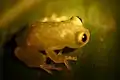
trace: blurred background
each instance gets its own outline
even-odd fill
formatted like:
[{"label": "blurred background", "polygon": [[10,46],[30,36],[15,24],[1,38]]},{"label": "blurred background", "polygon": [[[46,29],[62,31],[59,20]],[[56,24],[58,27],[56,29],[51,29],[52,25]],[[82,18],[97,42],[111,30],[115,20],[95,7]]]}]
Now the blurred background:
[{"label": "blurred background", "polygon": [[[0,0],[0,58],[1,76],[1,80],[5,79],[10,80],[62,80],[114,80],[120,80],[118,79],[119,73],[120,62],[119,45],[119,37],[120,31],[119,24],[120,26],[119,19],[119,1],[111,0]],[[15,57],[13,52],[15,47],[16,47],[16,44],[14,40],[14,35],[19,32],[21,34],[20,30],[28,24],[36,20],[39,20],[45,17],[51,17],[52,14],[56,14],[58,16],[56,17],[65,16],[69,17],[78,15],[77,16],[81,17],[83,21],[84,27],[89,29],[91,33],[91,37],[89,42],[87,45],[77,51],[79,58],[75,65],[71,63],[72,69],[71,73],[65,71],[59,72],[54,72],[53,76],[45,72],[41,69],[35,69],[29,68],[20,61]]]}]

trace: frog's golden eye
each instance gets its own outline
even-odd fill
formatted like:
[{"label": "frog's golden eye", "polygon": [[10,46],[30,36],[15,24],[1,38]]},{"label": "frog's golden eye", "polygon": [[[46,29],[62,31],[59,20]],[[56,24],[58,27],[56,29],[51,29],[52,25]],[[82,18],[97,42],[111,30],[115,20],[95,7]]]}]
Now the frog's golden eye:
[{"label": "frog's golden eye", "polygon": [[81,44],[81,43],[85,43],[88,42],[89,36],[87,33],[83,32],[82,33],[78,33],[77,38],[77,42]]},{"label": "frog's golden eye", "polygon": [[82,42],[86,42],[87,38],[87,36],[88,35],[84,34],[82,36]]}]

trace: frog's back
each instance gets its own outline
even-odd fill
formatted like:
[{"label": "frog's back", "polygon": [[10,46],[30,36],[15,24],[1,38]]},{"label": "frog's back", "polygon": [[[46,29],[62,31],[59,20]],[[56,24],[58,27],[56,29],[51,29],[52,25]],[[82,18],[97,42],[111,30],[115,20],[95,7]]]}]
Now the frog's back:
[{"label": "frog's back", "polygon": [[[34,44],[34,45],[39,44],[37,45],[42,45],[42,42],[43,43],[46,43],[44,41],[48,40],[47,41],[49,40],[49,42],[52,40],[54,40],[54,44],[56,44],[55,42],[59,43],[57,42],[62,41],[64,41],[60,39],[63,39],[59,37],[62,37],[60,35],[62,30],[65,29],[65,25],[69,24],[67,23],[69,22],[37,22],[33,24],[32,23],[31,28],[28,35],[28,42]],[[52,44],[53,46],[53,43],[51,43]],[[43,44],[44,46],[45,44]]]},{"label": "frog's back", "polygon": [[37,21],[29,25],[28,33],[27,31],[26,34],[24,43],[28,45],[40,46],[44,46],[46,45],[50,47],[49,45],[53,45],[51,46],[56,45],[64,44],[66,43],[65,41],[69,42],[74,41],[75,33],[76,32],[79,30],[83,31],[84,29],[85,31],[84,27],[79,27],[82,26],[81,23],[81,21],[76,17],[74,17],[74,18],[70,20],[70,19],[65,21],[57,22],[43,22]]}]

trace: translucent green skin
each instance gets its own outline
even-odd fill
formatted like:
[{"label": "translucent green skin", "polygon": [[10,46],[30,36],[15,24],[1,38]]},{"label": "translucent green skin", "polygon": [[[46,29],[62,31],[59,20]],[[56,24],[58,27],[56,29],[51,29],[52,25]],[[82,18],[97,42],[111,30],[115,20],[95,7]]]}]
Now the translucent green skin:
[{"label": "translucent green skin", "polygon": [[[30,25],[28,31],[21,36],[16,39],[18,44],[18,46],[15,50],[15,55],[22,61],[30,67],[40,67],[47,71],[47,72],[51,73],[50,69],[59,69],[52,66],[53,65],[48,65],[45,63],[46,59],[46,57],[48,57],[53,61],[56,63],[64,63],[69,70],[70,68],[67,60],[77,60],[76,56],[74,57],[62,55],[62,54],[60,51],[57,55],[54,51],[54,50],[63,49],[65,47],[75,48],[79,48],[85,45],[89,40],[90,33],[89,33],[88,29],[84,28],[80,19],[76,17],[72,17],[70,20],[59,22],[36,22]],[[84,33],[87,35],[87,39],[86,42],[82,42],[81,40],[82,36],[79,34]],[[44,50],[46,53],[46,55],[43,55],[43,54],[39,52]]]}]

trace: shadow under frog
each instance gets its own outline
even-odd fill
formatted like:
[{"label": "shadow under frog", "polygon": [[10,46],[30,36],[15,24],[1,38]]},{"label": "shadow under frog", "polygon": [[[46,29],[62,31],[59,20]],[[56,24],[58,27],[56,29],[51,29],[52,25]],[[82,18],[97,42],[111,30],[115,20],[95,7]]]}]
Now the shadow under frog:
[{"label": "shadow under frog", "polygon": [[[26,64],[27,66],[32,67],[39,67],[43,69],[49,73],[52,73],[51,70],[62,70],[62,68],[60,67],[56,67],[52,64],[47,64],[46,62],[47,58],[50,58],[53,62],[57,64],[58,63],[64,63],[68,70],[69,69],[70,71],[70,65],[69,67],[68,61],[71,60],[75,61],[77,60],[77,56],[71,56],[64,54],[62,54],[62,49],[64,49],[66,47],[74,49],[79,48],[85,45],[89,40],[90,34],[88,29],[84,28],[82,22],[80,18],[75,16],[75,17],[70,18],[69,20],[58,22],[41,22],[37,21],[29,25],[28,30],[22,33],[16,38],[17,46],[15,50],[15,56]],[[54,51],[56,50],[60,50],[58,53],[58,54]],[[42,53],[42,51],[45,51],[45,54]]]}]

